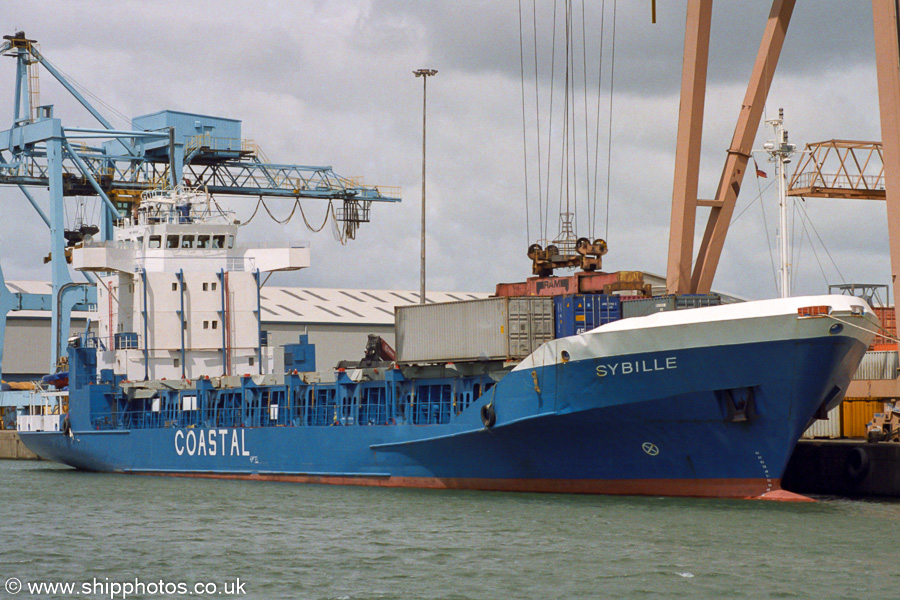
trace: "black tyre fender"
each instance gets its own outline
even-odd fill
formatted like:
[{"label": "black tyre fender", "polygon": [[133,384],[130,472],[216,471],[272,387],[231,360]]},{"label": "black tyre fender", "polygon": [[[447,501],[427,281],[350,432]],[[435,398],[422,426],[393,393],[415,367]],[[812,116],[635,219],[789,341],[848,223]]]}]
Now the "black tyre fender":
[{"label": "black tyre fender", "polygon": [[61,428],[61,432],[65,435],[69,434],[71,429],[70,422],[68,413],[66,414],[62,422]]},{"label": "black tyre fender", "polygon": [[481,411],[481,418],[483,423],[485,427],[489,428],[493,426],[496,422],[496,414],[492,402],[482,406]]},{"label": "black tyre fender", "polygon": [[871,469],[871,464],[868,452],[864,447],[858,446],[851,450],[847,458],[847,473],[851,480],[858,481],[864,479]]}]

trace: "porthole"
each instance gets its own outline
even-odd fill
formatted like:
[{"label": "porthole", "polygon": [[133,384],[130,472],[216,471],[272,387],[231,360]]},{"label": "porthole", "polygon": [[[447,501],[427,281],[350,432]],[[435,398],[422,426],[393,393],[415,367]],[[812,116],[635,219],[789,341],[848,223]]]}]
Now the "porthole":
[{"label": "porthole", "polygon": [[843,330],[843,325],[839,323],[834,323],[829,329],[829,333],[833,335],[840,334]]},{"label": "porthole", "polygon": [[568,351],[566,350],[562,350],[561,353],[561,358],[562,362],[567,363],[570,359],[570,355]]}]

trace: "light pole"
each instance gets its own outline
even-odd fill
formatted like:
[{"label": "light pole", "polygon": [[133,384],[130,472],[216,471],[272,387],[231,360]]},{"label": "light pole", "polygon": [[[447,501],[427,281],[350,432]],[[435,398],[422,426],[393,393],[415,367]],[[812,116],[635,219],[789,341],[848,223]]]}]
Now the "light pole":
[{"label": "light pole", "polygon": [[423,77],[423,130],[422,153],[422,202],[421,225],[421,254],[420,277],[420,304],[425,304],[425,255],[426,257],[425,248],[425,203],[426,193],[425,189],[426,171],[426,112],[427,90],[427,78],[436,75],[438,71],[430,69],[419,69],[412,72],[416,77]]}]

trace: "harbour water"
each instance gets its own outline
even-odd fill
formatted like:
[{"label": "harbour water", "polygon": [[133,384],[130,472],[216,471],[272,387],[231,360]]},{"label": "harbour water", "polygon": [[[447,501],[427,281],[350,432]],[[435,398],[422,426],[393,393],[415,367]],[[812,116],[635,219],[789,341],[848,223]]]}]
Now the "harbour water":
[{"label": "harbour water", "polygon": [[[388,489],[115,475],[83,473],[44,462],[0,461],[0,598],[137,598],[206,597],[343,599],[624,598],[762,598],[869,599],[895,597],[900,587],[900,555],[896,550],[900,521],[900,502],[823,498],[814,503],[521,494]],[[75,584],[75,593],[37,593],[35,584]],[[173,586],[181,584],[189,591],[181,595]]]}]

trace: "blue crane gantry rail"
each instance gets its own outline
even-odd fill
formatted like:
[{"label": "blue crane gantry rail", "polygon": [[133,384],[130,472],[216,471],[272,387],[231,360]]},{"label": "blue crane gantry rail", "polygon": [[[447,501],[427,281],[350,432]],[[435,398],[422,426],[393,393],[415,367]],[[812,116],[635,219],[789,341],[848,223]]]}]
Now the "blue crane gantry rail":
[{"label": "blue crane gantry rail", "polygon": [[[0,132],[0,185],[17,185],[50,230],[52,295],[15,293],[7,288],[0,265],[0,375],[6,318],[9,310],[52,309],[52,368],[65,353],[71,310],[88,310],[96,301],[96,290],[92,284],[73,284],[65,258],[66,247],[63,202],[66,196],[98,195],[105,204],[99,232],[105,241],[111,238],[113,224],[146,189],[172,189],[184,183],[205,189],[210,193],[236,196],[306,198],[340,203],[332,213],[350,232],[367,219],[371,202],[399,202],[399,188],[364,185],[361,181],[337,175],[330,166],[311,166],[270,163],[255,144],[240,137],[240,121],[168,110],[133,118],[131,130],[115,129],[39,51],[35,40],[28,39],[23,32],[3,36],[0,55],[16,58],[16,74],[13,121],[12,128]],[[53,105],[39,105],[38,66],[45,68],[101,125],[96,128],[69,128],[53,115]],[[50,196],[49,215],[43,211],[27,187],[49,188]]]}]

